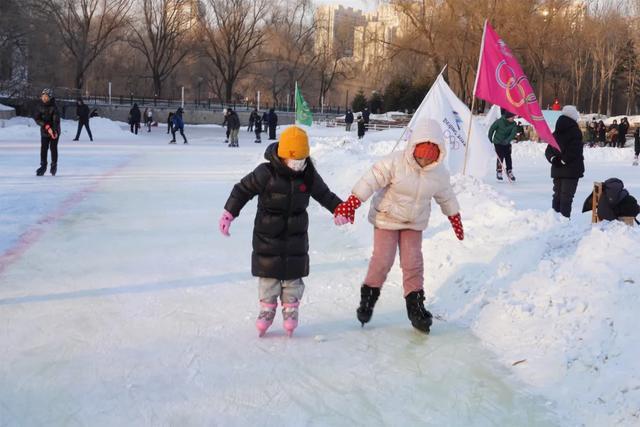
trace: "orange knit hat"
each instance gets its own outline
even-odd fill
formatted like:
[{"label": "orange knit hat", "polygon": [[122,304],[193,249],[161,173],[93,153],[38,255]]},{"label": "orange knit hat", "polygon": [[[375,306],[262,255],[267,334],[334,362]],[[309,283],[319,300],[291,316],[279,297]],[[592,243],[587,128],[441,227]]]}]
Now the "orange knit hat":
[{"label": "orange knit hat", "polygon": [[295,126],[290,126],[283,131],[280,136],[277,153],[280,158],[287,159],[293,159],[300,160],[309,157],[310,150],[307,133],[302,128]]},{"label": "orange knit hat", "polygon": [[440,149],[436,144],[429,142],[425,142],[416,145],[414,149],[414,156],[418,158],[422,158],[430,160],[435,161],[437,160],[440,154]]}]

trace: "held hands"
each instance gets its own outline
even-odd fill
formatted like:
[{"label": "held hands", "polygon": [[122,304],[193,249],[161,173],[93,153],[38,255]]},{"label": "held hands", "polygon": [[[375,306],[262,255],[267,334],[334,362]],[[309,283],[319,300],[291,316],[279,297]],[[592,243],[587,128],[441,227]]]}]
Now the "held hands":
[{"label": "held hands", "polygon": [[336,208],[334,212],[334,223],[339,226],[348,223],[346,222],[354,223],[355,215],[355,210],[361,206],[361,202],[356,196],[352,194],[345,202],[339,204]]},{"label": "held hands", "polygon": [[45,129],[50,138],[55,140],[56,138],[57,140],[57,135],[54,130],[53,130],[49,124],[45,124]]},{"label": "held hands", "polygon": [[231,222],[235,219],[232,214],[225,210],[223,210],[223,213],[219,221],[219,229],[222,234],[228,237],[230,236],[229,230],[230,228]]},{"label": "held hands", "polygon": [[464,233],[463,226],[461,221],[461,217],[460,212],[456,214],[448,217],[457,238],[462,241],[464,238]]}]

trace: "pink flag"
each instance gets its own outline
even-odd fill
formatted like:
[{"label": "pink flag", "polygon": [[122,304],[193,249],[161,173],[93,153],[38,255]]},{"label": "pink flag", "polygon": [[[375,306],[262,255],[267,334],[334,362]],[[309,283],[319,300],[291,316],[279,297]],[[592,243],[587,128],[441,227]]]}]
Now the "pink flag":
[{"label": "pink flag", "polygon": [[475,93],[477,97],[498,105],[506,110],[522,117],[532,124],[541,139],[559,150],[558,145],[544,118],[533,90],[518,62],[504,42],[487,21],[484,35]]}]

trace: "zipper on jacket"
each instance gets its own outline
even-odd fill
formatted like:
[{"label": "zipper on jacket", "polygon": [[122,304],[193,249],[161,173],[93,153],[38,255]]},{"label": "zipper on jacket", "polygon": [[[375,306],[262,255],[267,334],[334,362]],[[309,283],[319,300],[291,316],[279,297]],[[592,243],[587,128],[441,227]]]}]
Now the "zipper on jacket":
[{"label": "zipper on jacket", "polygon": [[[284,233],[286,238],[288,234],[288,223],[291,216],[293,207],[294,187],[294,178],[290,176],[290,192],[289,205],[286,218],[285,225]],[[285,252],[281,256],[283,260],[285,267],[285,275],[286,275],[288,268],[286,260],[287,257]]]}]

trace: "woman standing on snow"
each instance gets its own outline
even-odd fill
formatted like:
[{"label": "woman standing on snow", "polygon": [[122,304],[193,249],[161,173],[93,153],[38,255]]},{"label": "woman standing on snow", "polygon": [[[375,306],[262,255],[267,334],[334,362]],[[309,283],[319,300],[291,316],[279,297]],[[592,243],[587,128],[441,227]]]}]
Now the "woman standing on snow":
[{"label": "woman standing on snow", "polygon": [[299,127],[291,126],[281,133],[279,142],[268,145],[264,156],[267,162],[260,165],[235,185],[226,203],[219,225],[222,235],[229,236],[230,225],[250,199],[258,194],[258,205],[253,232],[252,274],[259,278],[259,295],[261,310],[256,322],[259,336],[263,336],[274,320],[278,296],[283,306],[283,326],[290,337],[298,323],[298,307],[304,291],[303,278],[309,275],[308,236],[308,216],[306,211],[311,196],[333,214],[341,201],[325,184],[309,157],[309,147],[307,133]]},{"label": "woman standing on snow", "polygon": [[585,169],[584,163],[582,134],[578,125],[579,113],[575,106],[567,105],[562,109],[562,115],[558,118],[553,135],[560,148],[560,152],[549,144],[544,154],[551,165],[551,176],[553,180],[553,187],[552,208],[566,217],[570,217],[573,199],[577,188],[579,178],[583,177]]},{"label": "woman standing on snow", "polygon": [[363,325],[370,321],[380,291],[393,264],[398,246],[400,253],[400,262],[403,273],[403,285],[408,317],[414,327],[423,332],[429,333],[433,315],[424,308],[424,274],[422,250],[422,234],[428,225],[431,208],[431,199],[434,198],[450,221],[459,240],[463,240],[464,236],[458,202],[452,188],[449,173],[442,162],[447,153],[440,125],[434,120],[429,119],[417,124],[404,151],[394,152],[376,163],[354,186],[350,197],[336,209],[335,223],[339,225],[354,221],[355,209],[374,194],[368,217],[374,228],[374,247],[367,274],[361,289],[361,298],[356,317]]}]

